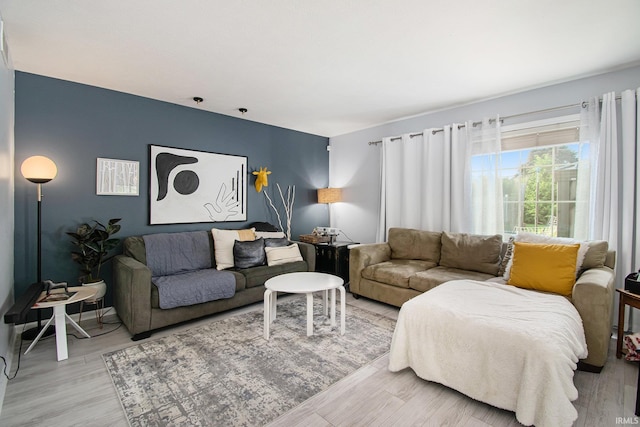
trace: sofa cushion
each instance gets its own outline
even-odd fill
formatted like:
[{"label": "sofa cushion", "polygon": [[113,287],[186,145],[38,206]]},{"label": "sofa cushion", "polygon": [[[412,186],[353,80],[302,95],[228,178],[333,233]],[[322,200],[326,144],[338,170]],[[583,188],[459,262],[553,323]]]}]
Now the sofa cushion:
[{"label": "sofa cushion", "polygon": [[362,270],[361,274],[363,278],[402,288],[409,288],[409,279],[418,272],[430,269],[438,265],[434,262],[417,260],[393,259],[392,260],[368,266]]},{"label": "sofa cushion", "polygon": [[508,242],[504,244],[506,245],[506,249],[504,253],[501,258],[500,266],[498,271],[497,276],[504,276],[508,265],[511,259],[513,254],[513,250],[514,236],[510,236]]},{"label": "sofa cushion", "polygon": [[514,241],[513,260],[508,284],[522,288],[556,293],[564,296],[571,297],[576,278],[575,272],[578,252],[581,244],[540,244]]},{"label": "sofa cushion", "polygon": [[601,240],[594,240],[592,241],[587,241],[588,249],[585,255],[581,268],[583,270],[594,268],[599,268],[604,267],[607,255],[608,249],[608,242]]},{"label": "sofa cushion", "polygon": [[403,228],[390,228],[388,234],[388,243],[391,249],[391,258],[396,259],[417,260],[428,261],[436,264],[440,261],[441,243],[441,232],[435,232]]},{"label": "sofa cushion", "polygon": [[264,232],[256,231],[255,233],[256,237],[261,237],[266,239],[269,238],[286,238],[286,237],[285,233],[280,231],[270,232]]},{"label": "sofa cushion", "polygon": [[147,265],[152,272],[152,276],[165,276],[211,268],[212,263],[208,233],[205,231],[194,231],[190,232],[162,233],[151,234],[142,236],[144,241],[145,247]]},{"label": "sofa cushion", "polygon": [[[519,232],[514,238],[513,242],[521,242],[545,244],[564,244],[569,245],[576,244],[580,245],[575,266],[576,268],[576,276],[578,276],[583,268],[584,262],[586,255],[590,248],[588,242],[565,237],[556,237],[527,232]],[[604,265],[604,261],[598,253],[602,249],[602,244],[596,242],[590,261],[595,264],[599,261],[602,261],[602,265]],[[508,260],[504,275],[505,280],[508,281],[510,277],[510,272],[513,261],[514,251],[513,249],[511,259]]]},{"label": "sofa cushion", "polygon": [[466,279],[483,281],[496,277],[490,274],[466,270],[442,266],[438,266],[429,270],[418,272],[409,279],[409,287],[418,291],[425,292],[439,285],[448,281]]},{"label": "sofa cushion", "polygon": [[277,227],[270,223],[266,222],[262,222],[258,221],[259,222],[253,222],[249,224],[247,228],[254,228],[256,233],[261,232],[278,232],[279,230]]},{"label": "sofa cushion", "polygon": [[283,264],[301,261],[303,261],[298,245],[295,242],[287,246],[283,246],[267,247],[265,249],[268,266],[273,266]]},{"label": "sofa cushion", "polygon": [[498,234],[489,236],[468,234],[464,233],[454,233],[442,232],[442,249],[441,258],[439,263],[441,266],[473,271],[490,274],[494,276],[497,275],[500,265],[500,258],[502,247],[502,236]]},{"label": "sofa cushion", "polygon": [[247,269],[240,269],[236,271],[245,276],[246,284],[246,288],[251,288],[264,285],[267,280],[281,274],[295,272],[302,272],[309,271],[307,263],[304,261],[298,261],[289,263],[271,266],[260,266]]},{"label": "sofa cushion", "polygon": [[142,236],[128,236],[123,241],[123,254],[136,260],[146,265],[146,252],[145,247],[144,240]]},{"label": "sofa cushion", "polygon": [[159,300],[159,305],[161,309],[169,309],[194,305],[222,299],[232,298],[235,294],[235,278],[229,271],[220,271],[212,268],[208,268],[165,276],[152,277],[152,281],[158,290]]},{"label": "sofa cushion", "polygon": [[241,241],[235,240],[233,248],[234,266],[237,268],[248,268],[263,265],[265,264],[266,260],[265,254],[264,239],[260,238],[252,241]]},{"label": "sofa cushion", "polygon": [[282,237],[280,238],[265,238],[264,241],[265,247],[281,247],[288,246],[293,242],[290,242],[286,237]]},{"label": "sofa cushion", "polygon": [[214,243],[214,248],[216,267],[219,270],[230,268],[234,266],[233,251],[234,240],[247,241],[255,240],[255,231],[253,228],[240,230],[225,230],[213,228],[212,232]]},{"label": "sofa cushion", "polygon": [[[229,273],[233,274],[235,279],[235,291],[236,293],[245,289],[246,287],[246,279],[244,275],[238,272],[229,269]],[[156,309],[160,308],[159,291],[156,285],[152,281],[151,288],[151,307]]]}]

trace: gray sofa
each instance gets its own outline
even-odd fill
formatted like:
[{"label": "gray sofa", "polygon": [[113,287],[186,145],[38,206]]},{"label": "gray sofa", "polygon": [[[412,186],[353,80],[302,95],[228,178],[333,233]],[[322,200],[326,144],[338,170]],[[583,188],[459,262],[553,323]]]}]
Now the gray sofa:
[{"label": "gray sofa", "polygon": [[[160,308],[160,298],[158,288],[152,281],[152,272],[148,265],[144,236],[134,236],[123,239],[123,254],[115,257],[113,261],[114,281],[114,306],[119,317],[136,340],[148,337],[153,330],[261,301],[265,290],[264,284],[269,278],[285,273],[315,270],[315,246],[306,243],[297,242],[303,260],[276,265],[261,265],[244,269],[236,268],[228,269],[235,282],[235,294],[230,298],[218,299],[186,306],[164,309]],[[216,272],[214,242],[211,232],[201,231],[200,232],[164,233],[167,237],[185,238],[192,233],[206,233],[208,237],[208,246],[210,265],[206,266],[212,274]],[[173,269],[185,271],[194,267],[186,256],[174,262]]]},{"label": "gray sofa", "polygon": [[[356,298],[362,296],[399,307],[408,300],[448,281],[463,279],[500,281],[506,265],[509,243],[503,243],[501,235],[487,236],[477,236],[459,233],[435,232],[401,228],[391,228],[388,233],[388,241],[383,243],[359,245],[350,250],[350,291]],[[592,241],[589,245],[583,264],[583,269],[576,281],[570,298],[582,318],[589,355],[581,364],[581,369],[599,372],[606,362],[612,329],[612,309],[613,305],[615,252],[608,250],[607,241]]]}]

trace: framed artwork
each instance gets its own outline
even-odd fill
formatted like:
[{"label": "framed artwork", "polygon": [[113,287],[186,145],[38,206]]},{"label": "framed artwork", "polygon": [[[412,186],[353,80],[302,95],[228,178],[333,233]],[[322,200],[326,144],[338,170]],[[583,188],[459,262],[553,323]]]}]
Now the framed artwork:
[{"label": "framed artwork", "polygon": [[121,160],[105,158],[97,158],[96,179],[96,195],[114,195],[135,196],[139,196],[139,162],[135,161]]},{"label": "framed artwork", "polygon": [[149,200],[150,224],[196,223],[204,222],[247,221],[247,157],[160,146],[150,144],[150,179]]}]

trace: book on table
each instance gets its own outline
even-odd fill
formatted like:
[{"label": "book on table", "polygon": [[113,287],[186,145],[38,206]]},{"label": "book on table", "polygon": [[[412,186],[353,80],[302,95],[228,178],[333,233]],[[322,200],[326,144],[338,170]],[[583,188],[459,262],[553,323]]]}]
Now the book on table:
[{"label": "book on table", "polygon": [[64,301],[68,300],[73,297],[76,293],[77,292],[58,292],[54,293],[51,293],[38,300],[35,305],[39,304],[37,303],[50,302]]}]

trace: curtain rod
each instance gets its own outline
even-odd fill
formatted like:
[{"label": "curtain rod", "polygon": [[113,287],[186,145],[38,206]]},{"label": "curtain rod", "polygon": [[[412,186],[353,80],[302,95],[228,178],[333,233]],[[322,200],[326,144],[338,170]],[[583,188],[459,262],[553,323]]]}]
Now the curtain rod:
[{"label": "curtain rod", "polygon": [[[506,119],[523,116],[542,113],[577,107],[585,108],[589,104],[585,101],[581,101],[583,102],[578,103],[544,109],[522,113],[515,114],[502,117],[501,116],[501,120]],[[382,139],[377,141],[370,141],[367,145],[376,145],[382,143]],[[443,128],[437,128],[432,130],[432,134],[435,134],[444,130]],[[423,135],[423,132],[416,133],[410,134],[410,138]],[[391,141],[395,140],[402,139],[402,136],[390,137]],[[475,127],[477,125],[482,123],[480,120],[471,124]],[[466,126],[466,124],[459,124],[458,129]],[[616,96],[615,99],[620,100],[622,96]],[[490,122],[495,121],[495,119],[490,119]],[[602,103],[602,98],[598,100]]]}]

